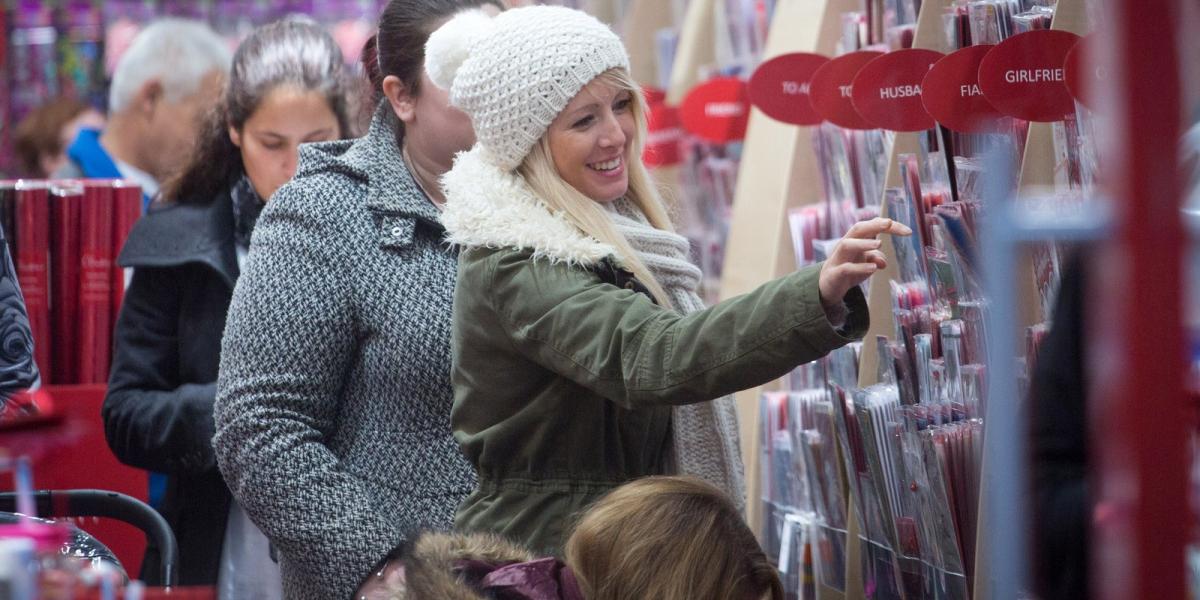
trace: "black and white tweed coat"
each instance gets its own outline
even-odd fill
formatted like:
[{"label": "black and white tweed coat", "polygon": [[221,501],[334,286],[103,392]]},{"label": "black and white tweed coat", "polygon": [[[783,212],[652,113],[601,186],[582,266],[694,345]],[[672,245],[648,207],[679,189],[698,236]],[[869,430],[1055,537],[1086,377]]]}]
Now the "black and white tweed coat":
[{"label": "black and white tweed coat", "polygon": [[404,165],[394,136],[389,106],[382,104],[365,138],[302,147],[297,175],[271,198],[253,233],[248,264],[235,289],[223,341],[215,414],[215,448],[220,468],[235,498],[280,551],[286,597],[323,600],[349,597],[374,564],[403,541],[403,532],[451,526],[457,505],[475,486],[475,475],[451,435],[450,329],[457,256],[443,241],[444,232],[437,210],[422,194]]}]

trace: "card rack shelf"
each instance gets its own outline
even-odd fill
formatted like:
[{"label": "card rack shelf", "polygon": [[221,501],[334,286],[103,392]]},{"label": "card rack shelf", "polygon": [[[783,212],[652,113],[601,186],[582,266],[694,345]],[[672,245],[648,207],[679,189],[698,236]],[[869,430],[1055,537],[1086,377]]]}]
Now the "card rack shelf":
[{"label": "card rack shelf", "polygon": [[[821,183],[812,144],[812,129],[780,123],[753,109],[742,156],[725,262],[739,267],[725,270],[721,284],[722,299],[743,294],[763,283],[796,269],[786,217],[788,209],[820,201]],[[832,57],[840,32],[840,14],[859,9],[859,0],[782,0],[776,8],[764,59],[790,52],[813,52]],[[692,0],[683,33],[668,100],[677,102],[694,83],[698,66],[712,61],[711,45],[700,43],[704,32],[711,31],[711,0]],[[1051,124],[1033,123],[1030,127],[1018,179],[1022,194],[1054,185],[1055,156]],[[758,411],[760,393],[781,387],[779,381],[737,394],[744,460],[746,465],[748,497],[756,498],[760,487]],[[872,317],[867,341],[894,331],[888,281],[897,277],[895,251],[890,239],[882,245],[890,266],[876,276],[868,302]],[[918,18],[913,47],[949,53],[942,31],[941,15],[953,0],[924,0]],[[817,589],[819,599],[864,599],[858,556],[856,511],[851,510],[846,594],[829,589]],[[1059,0],[1052,28],[1084,35],[1087,29],[1084,0]],[[902,187],[897,158],[900,154],[918,153],[921,133],[896,133],[890,155],[885,187]],[[1030,268],[1020,270],[1030,275],[1019,280],[1021,328],[1042,321]],[[874,344],[864,344],[860,364],[860,386],[874,385],[879,357]],[[988,577],[983,535],[979,537],[976,582]],[[748,520],[758,530],[762,518],[759,502],[749,502]],[[985,585],[975,585],[976,600],[988,600]]]}]

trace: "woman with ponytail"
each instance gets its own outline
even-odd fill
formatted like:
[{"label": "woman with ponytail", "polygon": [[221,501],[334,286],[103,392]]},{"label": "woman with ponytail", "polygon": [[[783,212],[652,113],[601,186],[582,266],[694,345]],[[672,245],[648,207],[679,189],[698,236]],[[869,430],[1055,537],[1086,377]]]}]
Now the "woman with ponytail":
[{"label": "woman with ponytail", "polygon": [[458,253],[444,245],[439,178],[450,166],[454,155],[475,142],[470,122],[423,73],[424,45],[430,33],[461,9],[483,7],[497,13],[497,0],[392,0],[381,14],[373,50],[364,54],[379,102],[367,134],[360,139],[302,147],[295,176],[275,192],[258,221],[248,262],[234,293],[221,350],[213,443],[220,468],[235,498],[278,550],[286,597],[300,600],[359,597],[376,587],[377,564],[406,539],[406,532],[422,527],[448,528],[458,503],[474,488],[475,477],[450,434],[450,319]]},{"label": "woman with ponytail", "polygon": [[[160,508],[180,543],[180,585],[218,585],[221,598],[280,598],[280,575],[265,538],[230,494],[218,470],[212,445],[214,404],[221,335],[234,286],[242,270],[258,215],[273,194],[294,173],[298,144],[341,139],[348,120],[343,58],[334,40],[310,19],[288,19],[257,29],[238,47],[222,99],[210,116],[188,166],[164,187],[165,205],[157,205],[135,225],[119,257],[120,265],[134,269],[115,329],[115,352],[103,413],[107,442],[121,462],[166,475],[166,491]],[[143,564],[142,577],[159,585],[159,552],[150,546]]]}]

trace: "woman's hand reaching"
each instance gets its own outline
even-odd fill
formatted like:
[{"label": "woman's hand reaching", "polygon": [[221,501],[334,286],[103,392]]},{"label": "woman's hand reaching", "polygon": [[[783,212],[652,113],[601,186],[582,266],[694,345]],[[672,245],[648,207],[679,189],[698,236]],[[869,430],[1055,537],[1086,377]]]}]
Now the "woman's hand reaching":
[{"label": "woman's hand reaching", "polygon": [[880,234],[907,236],[912,234],[911,228],[887,218],[876,218],[871,220],[856,223],[836,245],[832,253],[822,266],[819,276],[819,290],[822,303],[827,309],[842,302],[845,295],[850,289],[866,280],[876,272],[886,268],[887,262],[881,248]]}]

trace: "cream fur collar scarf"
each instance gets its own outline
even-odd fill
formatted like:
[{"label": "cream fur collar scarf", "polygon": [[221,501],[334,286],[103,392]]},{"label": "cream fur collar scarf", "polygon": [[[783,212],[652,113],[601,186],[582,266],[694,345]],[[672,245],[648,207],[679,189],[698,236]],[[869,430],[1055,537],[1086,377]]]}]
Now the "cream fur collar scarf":
[{"label": "cream fur collar scarf", "polygon": [[610,256],[616,256],[615,248],[580,232],[562,214],[552,213],[519,174],[502,170],[484,161],[478,148],[457,155],[453,168],[442,177],[441,181],[447,201],[441,218],[447,232],[447,241],[461,247],[513,248],[533,251],[533,258],[546,258],[552,262],[589,267]]}]

